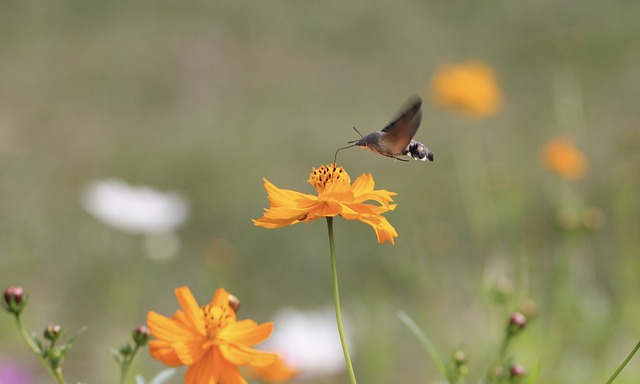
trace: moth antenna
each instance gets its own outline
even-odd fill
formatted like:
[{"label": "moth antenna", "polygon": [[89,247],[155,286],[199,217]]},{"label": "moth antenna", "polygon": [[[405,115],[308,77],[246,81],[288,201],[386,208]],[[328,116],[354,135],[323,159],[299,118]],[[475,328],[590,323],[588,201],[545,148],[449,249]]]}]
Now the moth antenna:
[{"label": "moth antenna", "polygon": [[353,144],[348,146],[342,147],[337,149],[334,156],[334,164],[336,164],[337,159],[337,155],[339,151],[345,149],[350,148],[355,146],[355,144]]},{"label": "moth antenna", "polygon": [[[353,128],[361,137],[362,138],[364,137],[357,129],[355,126]],[[346,143],[350,144],[355,143],[360,140],[356,139],[358,140],[353,140]]]}]

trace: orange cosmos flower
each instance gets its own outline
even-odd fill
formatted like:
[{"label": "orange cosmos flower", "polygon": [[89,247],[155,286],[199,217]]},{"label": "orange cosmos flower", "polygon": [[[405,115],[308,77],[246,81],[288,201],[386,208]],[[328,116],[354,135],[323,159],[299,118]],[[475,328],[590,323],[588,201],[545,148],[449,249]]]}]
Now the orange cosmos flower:
[{"label": "orange cosmos flower", "polygon": [[465,64],[444,66],[434,76],[432,85],[434,97],[439,104],[457,109],[473,117],[480,118],[490,117],[499,111],[502,104],[502,95],[491,68],[481,62],[473,61]]},{"label": "orange cosmos flower", "polygon": [[[374,181],[371,174],[362,174],[351,186],[351,180],[344,168],[333,164],[312,170],[308,182],[316,188],[318,195],[316,196],[289,190],[280,189],[264,178],[264,184],[270,204],[270,208],[265,209],[263,217],[253,221],[255,225],[270,229],[278,228],[303,222],[307,222],[323,217],[333,217],[339,215],[349,220],[358,220],[370,225],[375,231],[380,245],[386,241],[394,245],[394,238],[398,236],[396,231],[382,214],[387,211],[395,209],[396,204],[391,204],[392,198],[396,193],[385,190],[374,190]],[[380,205],[364,203],[367,201],[377,201]]]},{"label": "orange cosmos flower", "polygon": [[189,365],[184,378],[186,384],[243,384],[247,383],[238,370],[238,366],[265,366],[273,363],[277,356],[250,347],[263,341],[269,337],[273,329],[271,322],[260,325],[249,319],[237,321],[235,312],[229,304],[230,294],[221,288],[217,290],[211,302],[204,306],[200,307],[187,286],[174,289],[182,310],[177,310],[171,319],[150,311],[147,318],[147,325],[156,340],[149,342],[151,356],[170,366]]},{"label": "orange cosmos flower", "polygon": [[581,178],[586,174],[587,166],[587,161],[579,149],[574,145],[572,141],[566,138],[558,138],[548,142],[543,148],[541,154],[541,160],[545,166],[563,177],[567,179],[573,180]]}]

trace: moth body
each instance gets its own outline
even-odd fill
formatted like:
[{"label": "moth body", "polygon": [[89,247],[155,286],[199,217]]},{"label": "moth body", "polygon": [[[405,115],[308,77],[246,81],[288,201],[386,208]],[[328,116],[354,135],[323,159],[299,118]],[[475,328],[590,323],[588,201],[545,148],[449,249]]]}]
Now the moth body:
[{"label": "moth body", "polygon": [[422,101],[419,97],[415,97],[408,102],[408,107],[403,111],[383,129],[380,131],[375,131],[349,143],[359,147],[387,157],[405,161],[397,156],[406,155],[417,160],[425,161],[428,160],[433,161],[434,157],[432,152],[422,143],[412,139],[421,124],[421,107]]}]

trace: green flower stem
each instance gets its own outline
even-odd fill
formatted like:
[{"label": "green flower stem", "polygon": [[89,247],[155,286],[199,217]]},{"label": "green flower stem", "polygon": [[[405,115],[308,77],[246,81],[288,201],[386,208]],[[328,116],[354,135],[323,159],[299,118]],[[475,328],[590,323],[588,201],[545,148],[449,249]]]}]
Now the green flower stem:
[{"label": "green flower stem", "polygon": [[411,317],[402,311],[397,314],[400,319],[418,339],[436,366],[443,378],[447,379],[451,382],[446,366],[444,362],[440,357],[435,347],[426,335],[421,329],[413,320]]},{"label": "green flower stem", "polygon": [[58,384],[66,384],[62,374],[61,367],[53,368],[47,359],[44,357],[43,352],[36,344],[33,340],[29,335],[24,327],[18,314],[16,314],[15,317],[17,326],[20,334],[24,341],[43,364]]},{"label": "green flower stem", "polygon": [[633,357],[635,354],[640,348],[640,340],[626,358],[612,375],[606,383],[606,384],[610,384],[614,381],[621,371],[625,368],[628,363]]},{"label": "green flower stem", "polygon": [[327,222],[329,238],[332,268],[334,295],[336,318],[340,337],[345,359],[346,364],[351,384],[356,384],[356,380],[350,357],[344,333],[340,304],[338,283],[337,268],[333,230],[333,217],[327,217]]},{"label": "green flower stem", "polygon": [[139,343],[135,343],[135,346],[132,352],[127,356],[125,358],[121,365],[121,369],[120,384],[124,384],[128,371],[135,356],[140,347]]},{"label": "green flower stem", "polygon": [[511,335],[507,330],[504,337],[501,342],[501,345],[494,362],[489,368],[490,369],[487,373],[487,383],[490,384],[495,383],[497,377],[497,373],[496,368],[503,366],[507,350],[513,335]]}]

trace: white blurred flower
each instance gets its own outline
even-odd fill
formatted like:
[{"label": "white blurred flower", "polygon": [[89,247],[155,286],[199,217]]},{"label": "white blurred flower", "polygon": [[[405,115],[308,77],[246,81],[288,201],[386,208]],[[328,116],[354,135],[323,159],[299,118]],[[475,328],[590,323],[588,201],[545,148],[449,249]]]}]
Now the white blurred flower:
[{"label": "white blurred flower", "polygon": [[121,180],[111,179],[92,181],[84,191],[82,198],[83,207],[98,220],[109,227],[128,233],[150,235],[166,234],[171,233],[183,225],[189,215],[189,207],[187,201],[181,196],[172,192],[161,192],[146,186],[131,186]]},{"label": "white blurred flower", "polygon": [[[325,309],[313,311],[302,311],[290,308],[279,310],[274,317],[275,329],[272,336],[260,347],[279,354],[290,367],[300,372],[302,377],[323,376],[329,376],[342,372],[345,368],[345,362],[336,322],[335,314],[332,309]],[[345,326],[349,325],[345,321]]]}]

